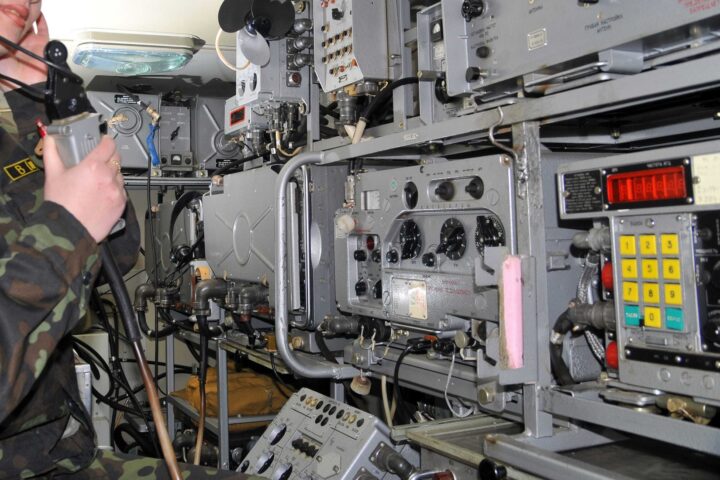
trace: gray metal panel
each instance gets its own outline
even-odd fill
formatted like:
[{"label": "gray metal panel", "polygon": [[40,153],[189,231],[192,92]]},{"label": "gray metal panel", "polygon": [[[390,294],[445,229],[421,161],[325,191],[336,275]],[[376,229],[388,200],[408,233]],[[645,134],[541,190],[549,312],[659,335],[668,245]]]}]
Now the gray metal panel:
[{"label": "gray metal panel", "polygon": [[274,253],[275,238],[274,217],[274,186],[277,175],[271,167],[264,167],[225,176],[222,193],[207,195],[203,199],[206,257],[215,276],[219,278],[231,278],[235,280],[273,285],[275,264]]},{"label": "gray metal panel", "polygon": [[[483,268],[484,260],[475,245],[478,216],[496,216],[502,223],[508,243],[513,239],[508,210],[508,192],[511,172],[502,162],[501,155],[359,174],[355,185],[355,208],[338,210],[336,218],[351,216],[355,226],[349,235],[336,228],[335,265],[337,282],[336,293],[340,308],[350,312],[384,318],[404,325],[436,330],[464,328],[446,315],[498,321],[497,290],[492,288],[475,288],[475,270]],[[453,259],[441,253],[436,254],[436,265],[429,267],[420,262],[423,254],[436,252],[440,243],[440,231],[451,218],[464,228],[466,247],[461,258]],[[386,257],[390,251],[401,252],[400,232],[406,221],[413,221],[419,227],[421,244],[414,258],[400,259],[392,264]],[[484,196],[476,201],[464,190],[474,177],[480,177],[486,186]],[[409,209],[404,200],[404,189],[410,181],[417,187],[418,205]],[[444,201],[436,196],[435,189],[450,182],[457,193],[452,200]],[[380,263],[372,260],[373,252],[366,249],[367,236],[375,237],[376,249],[380,251]],[[382,284],[381,298],[372,298],[372,289],[379,280]],[[355,286],[359,281],[367,284],[367,294],[357,295]],[[356,250],[364,251],[368,260],[358,261],[353,257]],[[420,296],[414,300],[410,296],[411,291]]]},{"label": "gray metal panel", "polygon": [[559,391],[545,390],[540,395],[543,409],[558,416],[575,419],[599,425],[603,425],[620,431],[661,440],[668,443],[716,455],[720,450],[720,432],[715,428],[707,426],[697,425],[691,422],[659,415],[638,412],[626,407],[608,404],[590,395],[584,395],[589,398],[583,398],[578,395],[573,396]]},{"label": "gray metal panel", "polygon": [[[331,478],[339,480],[349,480],[364,472],[374,475],[377,479],[394,480],[397,476],[383,472],[369,459],[377,448],[383,445],[396,450],[389,436],[389,428],[377,418],[365,412],[303,387],[291,397],[242,462],[239,471],[278,478],[284,472],[291,471],[285,478],[289,480],[313,478]],[[315,448],[314,453],[302,452],[294,443],[303,442]],[[411,451],[402,452],[412,464],[418,460],[409,455]],[[270,463],[266,469],[258,468],[266,462]]]},{"label": "gray metal panel", "polygon": [[[381,80],[389,78],[388,60],[388,31],[386,23],[387,9],[387,0],[343,0],[335,4],[324,4],[319,0],[314,0],[314,23],[315,27],[314,46],[315,72],[324,92],[332,92],[365,80]],[[340,12],[343,16],[337,19],[332,16],[334,11]]]},{"label": "gray metal panel", "polygon": [[[124,168],[147,169],[149,162],[149,153],[147,149],[146,138],[149,132],[150,118],[138,104],[130,103],[127,95],[117,92],[88,91],[88,98],[98,113],[102,114],[105,120],[109,121],[116,116],[116,121],[109,124],[108,133],[115,141],[121,157],[121,163]],[[139,99],[157,109],[160,101],[160,95],[139,94]],[[159,140],[156,135],[154,147],[159,148]]]},{"label": "gray metal panel", "polygon": [[[643,54],[656,54],[679,44],[687,44],[689,40],[686,25],[695,25],[697,33],[718,26],[717,18],[700,26],[702,20],[717,16],[720,12],[720,5],[705,2],[700,9],[692,2],[679,2],[675,0],[638,0],[630,2],[599,2],[594,5],[583,3],[566,4],[552,1],[529,2],[516,2],[501,0],[486,0],[484,14],[467,22],[461,15],[462,0],[443,0],[443,18],[447,35],[448,86],[451,95],[490,90],[495,85],[532,72],[541,71],[552,73],[549,67],[567,68],[597,61],[599,57],[591,55],[611,48]],[[487,77],[468,83],[464,77],[468,67],[478,68],[486,72]],[[626,74],[625,68],[614,64],[612,57],[604,70],[614,69]],[[480,47],[490,47],[490,54],[486,57],[477,57],[476,50]],[[651,36],[662,32],[666,32],[656,38]],[[509,84],[506,88],[513,90],[515,85]],[[644,40],[634,45],[627,45],[638,40]]]}]

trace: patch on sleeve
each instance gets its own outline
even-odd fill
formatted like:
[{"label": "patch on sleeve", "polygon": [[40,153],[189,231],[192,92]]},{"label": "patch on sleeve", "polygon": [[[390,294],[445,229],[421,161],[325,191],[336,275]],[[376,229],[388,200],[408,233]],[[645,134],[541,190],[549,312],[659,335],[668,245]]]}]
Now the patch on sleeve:
[{"label": "patch on sleeve", "polygon": [[33,173],[39,172],[39,167],[28,157],[24,159],[4,167],[3,169],[5,173],[9,178],[13,182]]}]

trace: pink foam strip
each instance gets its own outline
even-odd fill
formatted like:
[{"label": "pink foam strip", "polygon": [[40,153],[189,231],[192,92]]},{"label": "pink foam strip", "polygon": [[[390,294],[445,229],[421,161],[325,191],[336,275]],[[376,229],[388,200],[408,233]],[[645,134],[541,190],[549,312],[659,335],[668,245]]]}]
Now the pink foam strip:
[{"label": "pink foam strip", "polygon": [[515,369],[523,367],[523,333],[522,284],[521,259],[516,256],[507,256],[502,265],[502,290],[503,314],[501,319],[503,344],[500,351],[504,351],[508,369]]}]

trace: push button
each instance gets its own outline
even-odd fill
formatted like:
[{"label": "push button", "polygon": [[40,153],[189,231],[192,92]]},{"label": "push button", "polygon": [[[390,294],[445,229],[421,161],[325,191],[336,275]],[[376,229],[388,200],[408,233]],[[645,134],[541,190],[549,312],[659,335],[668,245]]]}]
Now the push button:
[{"label": "push button", "polygon": [[634,236],[630,235],[624,235],[620,237],[620,251],[621,255],[626,256],[632,256],[636,255],[636,240]]},{"label": "push button", "polygon": [[663,278],[670,280],[678,280],[681,278],[680,263],[679,259],[663,259]]},{"label": "push button", "polygon": [[660,300],[660,289],[658,284],[654,283],[644,283],[643,286],[643,302],[648,303],[655,304],[659,304]]},{"label": "push button", "polygon": [[627,302],[636,303],[639,301],[639,297],[638,284],[634,282],[623,282],[623,300]]},{"label": "push button", "polygon": [[676,308],[668,308],[665,310],[666,316],[666,328],[673,330],[681,331],[684,330],[684,326],[683,315],[682,309]]},{"label": "push button", "polygon": [[636,279],[638,275],[638,268],[637,261],[633,259],[624,259],[621,261],[622,273],[623,278],[632,279]]},{"label": "push button", "polygon": [[642,276],[644,279],[657,280],[659,277],[659,269],[657,260],[647,260],[643,259],[641,263],[642,263]]},{"label": "push button", "polygon": [[655,235],[640,235],[640,251],[642,255],[656,255],[657,253],[656,243],[656,239]]},{"label": "push button", "polygon": [[640,311],[639,306],[627,305],[624,307],[625,325],[629,327],[640,327]]},{"label": "push button", "polygon": [[661,234],[661,253],[664,255],[679,255],[679,239],[677,234]]},{"label": "push button", "polygon": [[661,313],[660,309],[655,307],[645,307],[644,312],[644,326],[651,328],[662,328],[662,324]]},{"label": "push button", "polygon": [[664,288],[665,298],[665,303],[672,305],[682,305],[682,289],[681,285],[677,284],[665,284]]}]

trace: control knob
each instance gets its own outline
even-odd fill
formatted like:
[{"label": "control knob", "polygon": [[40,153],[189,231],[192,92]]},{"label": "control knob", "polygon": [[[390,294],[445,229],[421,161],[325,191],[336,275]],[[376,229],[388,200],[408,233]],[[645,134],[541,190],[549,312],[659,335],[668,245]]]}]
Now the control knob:
[{"label": "control knob", "polygon": [[363,250],[356,250],[353,255],[354,259],[359,262],[365,262],[367,259],[367,253]]},{"label": "control knob", "polygon": [[367,283],[363,280],[361,280],[356,283],[355,287],[355,291],[357,296],[364,296],[367,292],[367,288],[368,290]]},{"label": "control knob", "polygon": [[388,251],[386,255],[386,260],[390,263],[397,263],[399,260],[399,255],[397,251],[398,250],[392,250]]},{"label": "control knob", "polygon": [[464,0],[461,7],[461,12],[464,19],[469,23],[473,19],[482,15],[485,10],[485,2],[482,0]]}]

